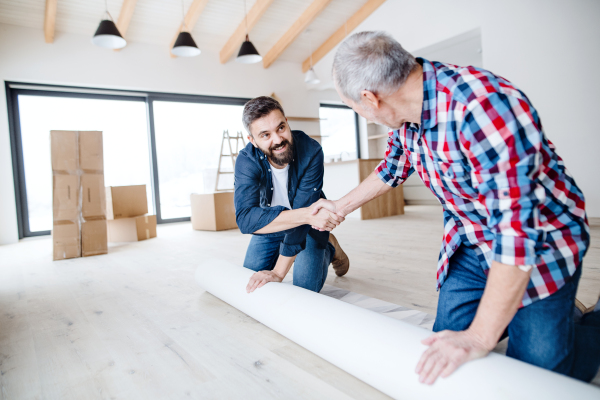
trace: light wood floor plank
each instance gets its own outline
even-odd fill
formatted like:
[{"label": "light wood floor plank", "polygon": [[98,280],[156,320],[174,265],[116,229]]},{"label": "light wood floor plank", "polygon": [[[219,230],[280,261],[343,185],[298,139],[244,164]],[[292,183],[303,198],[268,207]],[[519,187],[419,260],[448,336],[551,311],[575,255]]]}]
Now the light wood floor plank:
[{"label": "light wood floor plank", "polygon": [[[28,239],[14,245],[0,246],[0,399],[172,399],[191,398],[214,399],[228,398],[293,399],[385,399],[384,395],[200,289],[194,281],[194,272],[199,261],[217,257],[242,265],[250,237],[235,230],[220,232],[194,232],[188,222],[159,226],[158,238],[136,243],[111,245],[107,255],[53,262],[50,238]],[[339,278],[331,270],[326,283],[365,295],[430,313],[435,315],[438,295],[435,289],[436,263],[443,230],[441,208],[429,206],[408,206],[405,215],[366,221],[347,220],[334,233],[352,261],[349,275]],[[600,288],[600,223],[593,221],[591,247],[585,259],[578,297],[588,306],[596,302]]]}]

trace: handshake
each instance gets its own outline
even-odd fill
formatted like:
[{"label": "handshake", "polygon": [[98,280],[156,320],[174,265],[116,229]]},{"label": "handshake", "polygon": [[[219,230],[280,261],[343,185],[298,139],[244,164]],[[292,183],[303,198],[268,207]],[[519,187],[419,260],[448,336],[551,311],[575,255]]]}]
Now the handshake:
[{"label": "handshake", "polygon": [[341,210],[337,210],[336,202],[324,199],[320,199],[309,207],[307,208],[308,214],[307,219],[307,223],[310,224],[313,229],[321,231],[331,231],[334,229],[345,220],[345,213]]}]

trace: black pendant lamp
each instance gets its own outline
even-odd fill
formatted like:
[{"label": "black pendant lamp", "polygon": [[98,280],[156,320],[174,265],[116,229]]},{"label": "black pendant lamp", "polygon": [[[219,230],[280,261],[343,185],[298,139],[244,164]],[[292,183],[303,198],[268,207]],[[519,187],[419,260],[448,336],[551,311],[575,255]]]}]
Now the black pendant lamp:
[{"label": "black pendant lamp", "polygon": [[246,1],[244,0],[245,17],[246,29],[246,39],[242,44],[236,58],[236,62],[247,64],[257,63],[261,61],[262,59],[254,45],[250,42],[248,33],[247,16],[246,5]]},{"label": "black pendant lamp", "polygon": [[262,56],[260,56],[254,45],[249,40],[248,34],[246,36],[246,40],[242,44],[236,58],[236,62],[248,64],[260,62],[262,60]]},{"label": "black pendant lamp", "polygon": [[108,19],[103,19],[100,23],[92,39],[92,43],[100,47],[111,49],[120,49],[126,46],[127,43],[118,30],[108,10],[107,4],[105,0],[105,13],[108,17]]},{"label": "black pendant lamp", "polygon": [[171,53],[179,57],[193,57],[198,55],[202,52],[198,47],[193,39],[192,35],[186,30],[185,17],[184,9],[183,0],[182,1],[182,13],[183,15],[182,30],[179,34],[173,47]]}]

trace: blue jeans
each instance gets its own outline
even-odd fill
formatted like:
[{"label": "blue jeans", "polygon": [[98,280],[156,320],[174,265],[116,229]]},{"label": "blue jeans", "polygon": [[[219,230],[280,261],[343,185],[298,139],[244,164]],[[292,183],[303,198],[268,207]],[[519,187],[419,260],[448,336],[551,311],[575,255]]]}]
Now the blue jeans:
[{"label": "blue jeans", "polygon": [[[574,302],[582,267],[580,266],[570,281],[554,294],[520,309],[509,324],[506,333],[509,337],[507,356],[547,369],[588,382],[594,378],[600,366],[600,311],[585,314],[581,321],[574,321]],[[475,316],[487,280],[474,249],[461,245],[450,261],[448,277],[440,290],[436,319],[433,329],[436,333],[443,330],[463,331],[469,327]]]},{"label": "blue jeans", "polygon": [[[293,271],[293,285],[301,287],[316,292],[321,291],[326,279],[329,265],[333,259],[335,253],[335,249],[329,241],[325,249],[318,248],[315,240],[310,235],[306,235],[306,248],[298,254],[295,260]],[[268,235],[253,235],[245,257],[244,267],[255,271],[270,270],[274,268],[280,253],[280,245],[284,239],[285,234],[270,234]]]}]

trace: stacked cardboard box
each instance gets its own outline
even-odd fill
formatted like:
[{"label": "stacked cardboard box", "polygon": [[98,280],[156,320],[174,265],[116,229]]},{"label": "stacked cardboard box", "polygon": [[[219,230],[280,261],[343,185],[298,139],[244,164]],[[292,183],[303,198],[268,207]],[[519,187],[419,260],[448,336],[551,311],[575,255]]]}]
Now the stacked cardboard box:
[{"label": "stacked cardboard box", "polygon": [[234,201],[234,192],[230,191],[226,192],[222,192],[206,194],[191,194],[191,216],[192,228],[195,230],[202,230],[217,231],[237,228]]},{"label": "stacked cardboard box", "polygon": [[156,237],[156,225],[157,223],[155,215],[147,215],[148,212],[146,190],[146,185],[136,185],[132,186],[106,187],[108,230],[108,242],[127,242],[144,240]]},{"label": "stacked cardboard box", "polygon": [[104,186],[102,132],[92,131],[51,131],[51,159],[53,175],[53,260],[59,260],[84,256],[89,256],[107,253],[107,236]]}]

